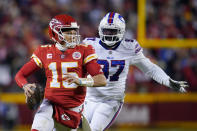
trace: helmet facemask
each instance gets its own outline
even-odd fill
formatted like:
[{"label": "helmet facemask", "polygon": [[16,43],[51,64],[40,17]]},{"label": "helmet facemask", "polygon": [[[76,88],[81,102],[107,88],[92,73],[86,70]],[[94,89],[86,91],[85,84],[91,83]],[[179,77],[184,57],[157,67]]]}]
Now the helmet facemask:
[{"label": "helmet facemask", "polygon": [[80,39],[79,30],[76,28],[61,28],[58,34],[59,34],[58,36],[60,41],[64,42],[66,44],[64,44],[66,48],[73,48],[80,43]]},{"label": "helmet facemask", "polygon": [[117,28],[109,28],[105,27],[107,28],[101,28],[101,34],[100,32],[101,41],[109,46],[113,46],[114,45],[121,40],[122,36],[121,30]]}]

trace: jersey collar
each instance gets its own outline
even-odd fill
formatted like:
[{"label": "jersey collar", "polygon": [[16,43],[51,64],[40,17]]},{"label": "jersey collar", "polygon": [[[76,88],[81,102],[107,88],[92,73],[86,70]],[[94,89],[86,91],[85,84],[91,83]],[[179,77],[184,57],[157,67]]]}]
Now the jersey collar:
[{"label": "jersey collar", "polygon": [[116,50],[119,46],[121,42],[120,40],[117,44],[113,45],[115,46],[110,47],[105,44],[100,40],[99,43],[101,46],[107,50]]},{"label": "jersey collar", "polygon": [[67,49],[68,48],[64,45],[62,45],[58,42],[55,44],[56,48],[57,48],[61,51],[66,51]]}]

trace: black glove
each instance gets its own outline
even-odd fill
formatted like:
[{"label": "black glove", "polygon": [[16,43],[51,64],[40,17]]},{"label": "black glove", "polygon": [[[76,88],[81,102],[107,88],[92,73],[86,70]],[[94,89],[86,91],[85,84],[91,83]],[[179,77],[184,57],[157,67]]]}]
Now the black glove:
[{"label": "black glove", "polygon": [[169,79],[170,83],[170,88],[171,88],[176,91],[183,93],[184,93],[188,92],[184,89],[190,86],[188,84],[186,81],[177,81],[171,79],[171,78]]}]

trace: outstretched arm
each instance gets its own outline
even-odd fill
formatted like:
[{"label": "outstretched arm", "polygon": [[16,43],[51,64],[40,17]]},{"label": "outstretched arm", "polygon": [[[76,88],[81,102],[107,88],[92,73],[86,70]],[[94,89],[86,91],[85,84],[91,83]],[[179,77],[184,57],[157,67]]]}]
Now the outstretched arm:
[{"label": "outstretched arm", "polygon": [[182,92],[186,92],[185,87],[189,87],[188,86],[187,82],[183,81],[176,81],[171,79],[160,67],[153,63],[141,53],[135,60],[134,58],[134,65],[137,67],[143,72],[147,75],[149,76],[156,81],[161,84],[171,88],[177,91]]}]

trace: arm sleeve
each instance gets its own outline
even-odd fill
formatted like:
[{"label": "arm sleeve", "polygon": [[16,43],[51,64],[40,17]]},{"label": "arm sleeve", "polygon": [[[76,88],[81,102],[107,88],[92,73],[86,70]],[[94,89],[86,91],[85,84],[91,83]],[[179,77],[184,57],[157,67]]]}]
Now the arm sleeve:
[{"label": "arm sleeve", "polygon": [[139,68],[142,72],[149,76],[153,79],[159,83],[168,87],[170,86],[169,82],[169,78],[170,78],[160,67],[153,63],[147,58],[142,54],[144,53],[139,53],[138,56],[133,59],[134,65]]},{"label": "arm sleeve", "polygon": [[96,59],[95,59],[91,61],[86,64],[86,68],[88,73],[92,76],[98,75],[99,74],[103,74],[103,72],[100,65],[98,64]]},{"label": "arm sleeve", "polygon": [[40,69],[39,65],[38,67],[37,65],[32,58],[31,60],[24,65],[18,72],[15,77],[15,80],[18,86],[22,88],[24,85],[28,83],[27,81],[27,77],[36,71]]}]

